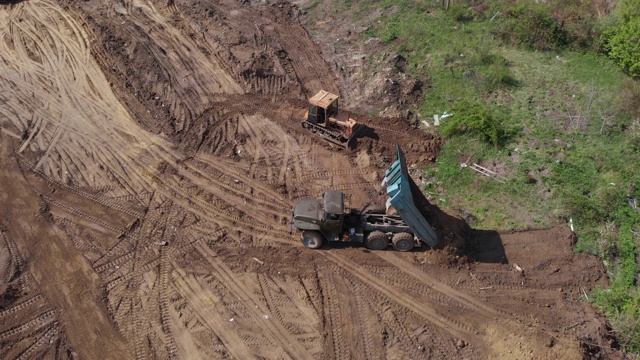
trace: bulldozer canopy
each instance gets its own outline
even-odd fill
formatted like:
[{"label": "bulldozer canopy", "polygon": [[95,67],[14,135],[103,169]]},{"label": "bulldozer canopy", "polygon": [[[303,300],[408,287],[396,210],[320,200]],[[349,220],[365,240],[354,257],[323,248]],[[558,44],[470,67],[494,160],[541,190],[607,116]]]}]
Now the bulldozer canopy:
[{"label": "bulldozer canopy", "polygon": [[338,95],[333,94],[328,92],[324,90],[320,90],[316,95],[309,99],[309,103],[326,109],[338,98]]}]

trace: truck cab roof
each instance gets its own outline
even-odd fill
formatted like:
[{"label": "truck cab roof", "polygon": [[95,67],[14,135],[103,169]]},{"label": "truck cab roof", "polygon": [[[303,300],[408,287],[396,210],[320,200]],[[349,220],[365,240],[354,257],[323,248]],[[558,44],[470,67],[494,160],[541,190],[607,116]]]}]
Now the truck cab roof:
[{"label": "truck cab roof", "polygon": [[344,213],[344,195],[342,191],[330,190],[332,191],[326,191],[323,195],[323,207],[326,213],[336,214],[340,215]]}]

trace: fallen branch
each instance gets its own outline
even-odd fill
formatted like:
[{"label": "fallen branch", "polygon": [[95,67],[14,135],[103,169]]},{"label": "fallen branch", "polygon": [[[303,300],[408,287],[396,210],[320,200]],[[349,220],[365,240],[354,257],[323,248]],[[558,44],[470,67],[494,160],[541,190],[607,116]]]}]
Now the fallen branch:
[{"label": "fallen branch", "polygon": [[569,326],[565,327],[565,330],[568,330],[577,326],[584,324],[584,320],[580,321],[576,323]]}]

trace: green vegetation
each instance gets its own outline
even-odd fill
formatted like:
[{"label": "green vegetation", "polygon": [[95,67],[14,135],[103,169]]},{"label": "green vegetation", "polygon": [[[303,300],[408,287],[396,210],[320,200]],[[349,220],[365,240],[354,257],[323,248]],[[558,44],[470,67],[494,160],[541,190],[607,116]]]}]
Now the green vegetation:
[{"label": "green vegetation", "polygon": [[616,27],[605,33],[606,42],[605,47],[610,57],[616,61],[619,65],[632,76],[636,77],[640,77],[640,16],[634,18],[623,24]]},{"label": "green vegetation", "polygon": [[[440,3],[412,0],[382,1],[383,14],[369,25],[364,38],[375,37],[407,59],[402,71],[429,82],[430,86],[416,111],[429,120],[433,114],[453,113],[452,117],[443,118],[438,130],[448,139],[436,164],[427,168],[427,192],[443,206],[464,209],[474,215],[476,228],[493,229],[519,229],[548,226],[572,220],[579,238],[576,250],[600,256],[607,266],[611,280],[609,289],[596,289],[589,299],[608,313],[621,344],[631,351],[640,352],[640,297],[637,262],[640,238],[640,106],[640,0],[622,0],[613,13],[596,2],[573,0],[557,3],[536,3],[520,0],[497,0],[487,3],[469,1],[455,2],[447,12]],[[504,183],[482,177],[460,165],[474,162],[493,169],[505,179]],[[374,5],[371,0],[357,4],[362,8]]]}]

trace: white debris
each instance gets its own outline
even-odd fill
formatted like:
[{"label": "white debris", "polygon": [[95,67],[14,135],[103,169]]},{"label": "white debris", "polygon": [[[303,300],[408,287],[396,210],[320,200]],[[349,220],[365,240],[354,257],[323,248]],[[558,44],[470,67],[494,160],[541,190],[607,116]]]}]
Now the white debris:
[{"label": "white debris", "polygon": [[518,265],[514,263],[513,265],[516,270],[521,273],[525,272],[524,271],[523,268],[522,268]]},{"label": "white debris", "polygon": [[443,119],[453,116],[453,114],[450,114],[445,111],[440,117],[440,119]]}]

